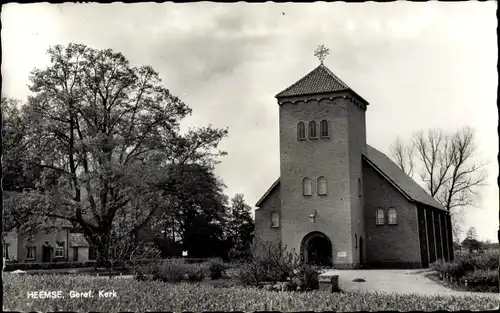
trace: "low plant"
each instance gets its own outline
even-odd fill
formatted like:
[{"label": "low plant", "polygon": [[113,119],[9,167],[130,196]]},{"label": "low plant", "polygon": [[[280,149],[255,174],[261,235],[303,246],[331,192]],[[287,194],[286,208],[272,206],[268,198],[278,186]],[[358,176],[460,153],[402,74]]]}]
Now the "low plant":
[{"label": "low plant", "polygon": [[222,259],[218,258],[216,258],[208,261],[208,265],[209,275],[212,280],[218,279],[223,277],[224,273],[224,272],[227,268],[226,264],[224,263]]},{"label": "low plant", "polygon": [[179,282],[183,280],[186,273],[186,268],[185,264],[182,260],[178,259],[169,259],[164,261],[159,264],[158,268],[155,272],[154,278],[160,280],[164,282],[173,282],[171,283]]},{"label": "low plant", "polygon": [[499,253],[486,252],[488,253],[483,253],[477,256],[475,264],[476,268],[477,269],[486,271],[491,270],[498,270],[500,265],[500,257]]},{"label": "low plant", "polygon": [[199,264],[185,264],[184,267],[185,275],[188,280],[193,282],[197,282],[202,281],[205,277],[205,273],[206,269],[203,265]]},{"label": "low plant", "polygon": [[295,283],[304,291],[314,290],[318,288],[318,267],[303,263],[299,255],[293,250],[287,249],[287,246],[282,247],[278,244],[269,242],[261,242],[255,241],[253,248],[253,258],[246,263],[240,271],[240,279],[246,285],[260,285],[266,283],[273,283],[291,281]]},{"label": "low plant", "polygon": [[[454,311],[465,310],[478,311],[494,310],[499,304],[494,298],[469,295],[454,296],[444,295],[392,294],[362,293],[331,293],[314,291],[307,293],[283,292],[271,292],[260,289],[240,286],[220,288],[203,283],[187,283],[173,284],[156,281],[137,281],[122,279],[103,279],[79,275],[18,275],[10,273],[3,273],[3,310],[8,311],[30,312],[35,311],[47,312],[49,311],[96,312],[164,311],[168,312],[241,311],[245,312],[264,311],[284,311],[288,312],[309,311],[339,311],[344,312],[355,311]],[[102,298],[69,298],[69,291],[87,291],[90,290],[114,290],[118,297]],[[44,299],[26,297],[27,292],[35,290],[62,291],[64,298]]]},{"label": "low plant", "polygon": [[302,264],[298,266],[294,275],[296,282],[300,288],[300,290],[306,291],[310,291],[315,290],[319,288],[318,275],[318,270],[314,267],[306,264]]}]

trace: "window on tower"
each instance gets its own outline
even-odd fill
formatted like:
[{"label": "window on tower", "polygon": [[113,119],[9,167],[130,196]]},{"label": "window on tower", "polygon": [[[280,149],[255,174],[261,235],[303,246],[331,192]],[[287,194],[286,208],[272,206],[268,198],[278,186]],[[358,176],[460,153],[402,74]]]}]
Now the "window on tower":
[{"label": "window on tower", "polygon": [[308,134],[309,132],[309,137],[310,139],[314,139],[317,138],[316,127],[316,123],[315,121],[311,121],[309,124],[309,129]]},{"label": "window on tower", "polygon": [[279,214],[280,213],[272,211],[274,212],[271,213],[271,227],[274,228],[278,228],[279,226]]},{"label": "window on tower", "polygon": [[388,224],[391,225],[397,225],[397,213],[395,208],[389,208],[388,213]]},{"label": "window on tower", "polygon": [[305,126],[303,122],[299,122],[297,126],[297,139],[300,140],[304,140],[306,139],[305,130]]},{"label": "window on tower", "polygon": [[358,178],[358,197],[360,197],[361,199],[362,195],[362,187],[361,180],[362,179]]},{"label": "window on tower", "polygon": [[377,209],[376,218],[376,225],[384,225],[385,223],[385,217],[384,210],[382,209]]},{"label": "window on tower", "polygon": [[303,195],[306,196],[311,196],[312,194],[312,188],[311,179],[307,177],[303,179],[302,183]]},{"label": "window on tower", "polygon": [[317,183],[317,187],[318,195],[326,195],[327,193],[327,181],[325,177],[322,176],[318,178]]},{"label": "window on tower", "polygon": [[329,136],[328,122],[326,120],[322,120],[320,124],[320,134],[321,138],[328,138]]}]

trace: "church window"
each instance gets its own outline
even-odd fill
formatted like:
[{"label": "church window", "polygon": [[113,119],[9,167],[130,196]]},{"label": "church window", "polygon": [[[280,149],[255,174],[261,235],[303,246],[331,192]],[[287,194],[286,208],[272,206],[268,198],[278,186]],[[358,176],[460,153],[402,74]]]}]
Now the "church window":
[{"label": "church window", "polygon": [[322,120],[320,124],[320,134],[321,138],[327,138],[329,137],[328,122],[326,120]]},{"label": "church window", "polygon": [[361,180],[362,179],[358,178],[358,197],[360,197],[361,199],[362,195],[362,187]]},{"label": "church window", "polygon": [[279,214],[276,212],[272,212],[271,215],[271,227],[276,228],[280,227],[279,226]]},{"label": "church window", "polygon": [[318,178],[317,183],[317,187],[318,195],[326,195],[327,193],[327,181],[325,177],[323,176],[322,176]]},{"label": "church window", "polygon": [[297,139],[300,140],[305,140],[306,137],[305,132],[305,126],[303,122],[299,122],[297,126]]},{"label": "church window", "polygon": [[309,137],[310,139],[314,139],[317,138],[316,127],[316,123],[315,121],[311,121],[309,124]]},{"label": "church window", "polygon": [[379,225],[384,225],[385,223],[385,217],[384,210],[382,209],[377,209],[376,218],[376,224]]},{"label": "church window", "polygon": [[395,208],[390,208],[388,211],[388,224],[391,225],[396,225],[397,223],[397,213]]},{"label": "church window", "polygon": [[302,182],[303,194],[304,196],[308,196],[312,195],[312,188],[311,179],[307,177],[305,178],[304,178]]},{"label": "church window", "polygon": [[357,233],[356,235],[355,233],[355,247],[357,250],[358,244]]}]

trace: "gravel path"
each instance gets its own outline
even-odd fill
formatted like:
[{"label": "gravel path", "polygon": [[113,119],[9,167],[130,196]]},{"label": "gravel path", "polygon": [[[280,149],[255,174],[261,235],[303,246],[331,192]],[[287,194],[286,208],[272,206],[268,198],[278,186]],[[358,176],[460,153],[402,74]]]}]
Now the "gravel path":
[{"label": "gravel path", "polygon": [[[450,289],[424,276],[431,271],[425,270],[330,270],[321,275],[339,275],[339,288],[345,292],[368,292],[391,293],[405,294],[412,293],[422,294],[463,296],[470,295],[478,296],[495,297],[500,300],[499,294],[491,293],[463,292]],[[353,282],[354,279],[364,279],[366,282]]]}]

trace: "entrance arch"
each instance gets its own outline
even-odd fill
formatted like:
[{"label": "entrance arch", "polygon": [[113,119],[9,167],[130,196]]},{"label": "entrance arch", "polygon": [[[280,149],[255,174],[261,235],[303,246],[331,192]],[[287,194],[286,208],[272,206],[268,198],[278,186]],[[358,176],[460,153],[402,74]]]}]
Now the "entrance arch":
[{"label": "entrance arch", "polygon": [[331,266],[332,264],[332,245],[330,240],[324,233],[315,231],[308,234],[303,238],[301,245],[301,253],[302,259],[305,263],[314,265]]}]

